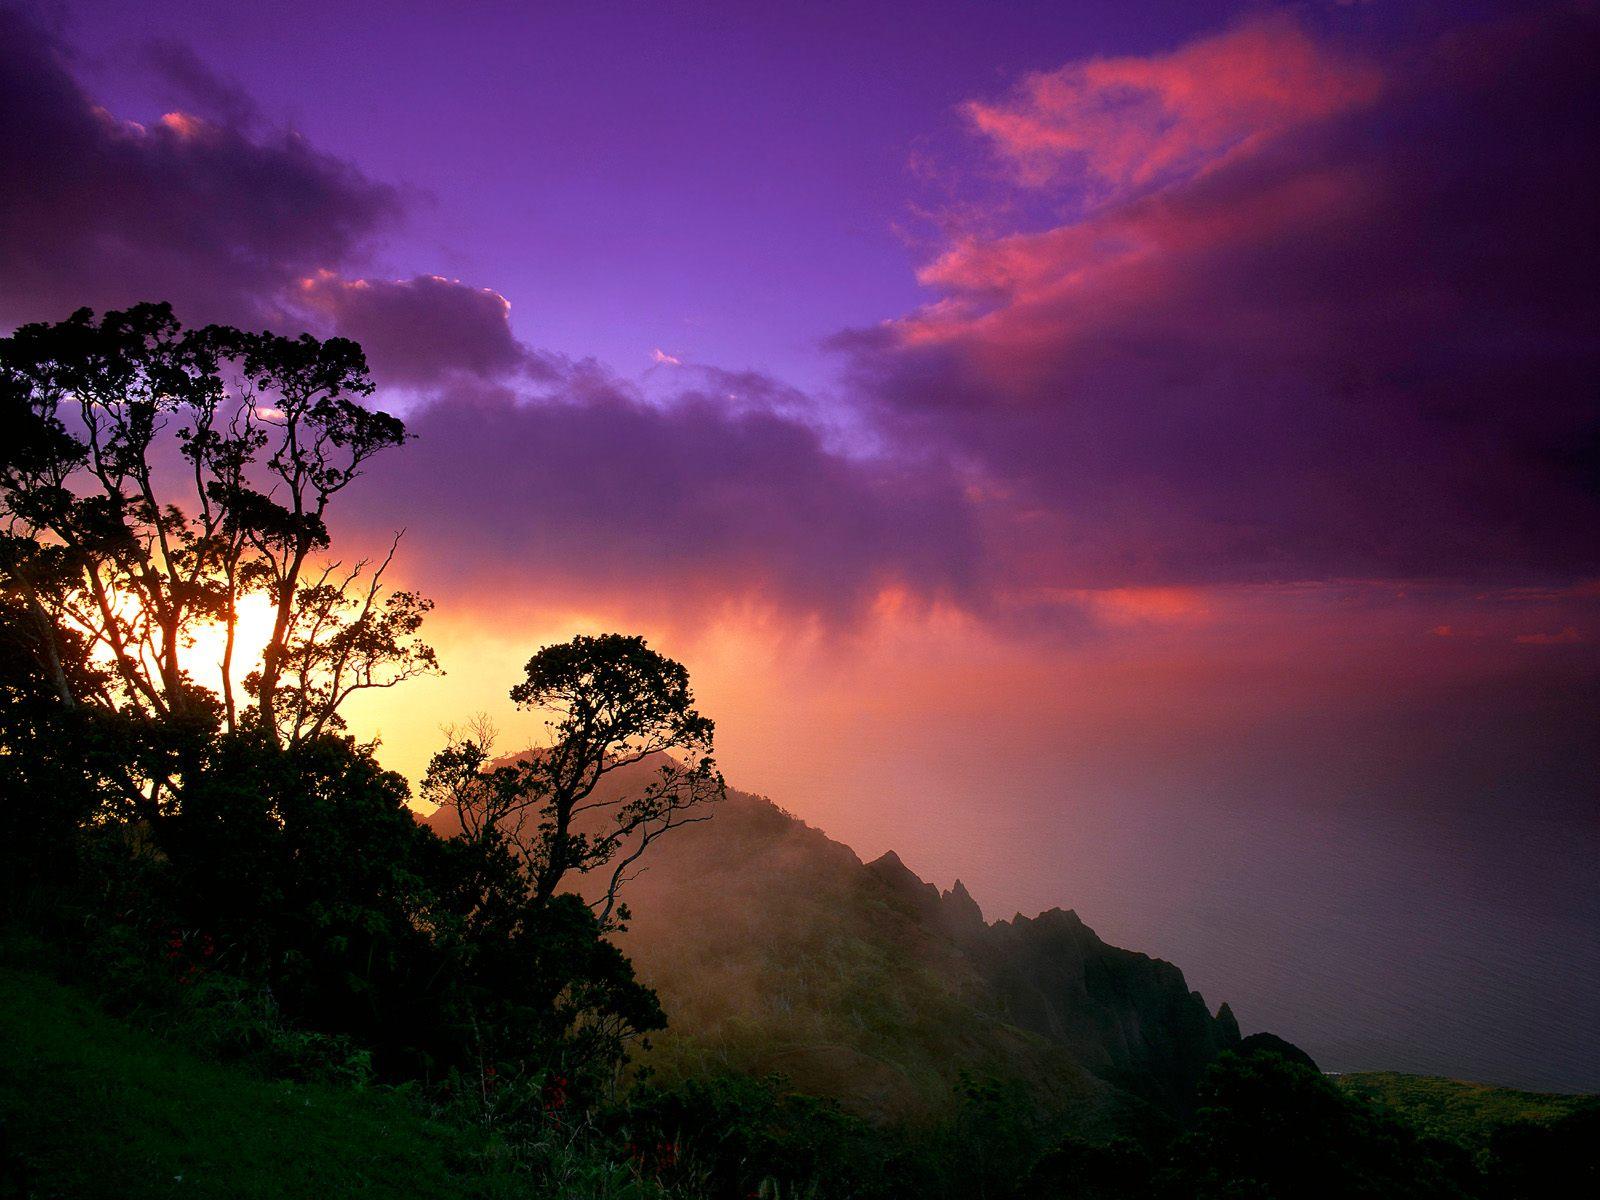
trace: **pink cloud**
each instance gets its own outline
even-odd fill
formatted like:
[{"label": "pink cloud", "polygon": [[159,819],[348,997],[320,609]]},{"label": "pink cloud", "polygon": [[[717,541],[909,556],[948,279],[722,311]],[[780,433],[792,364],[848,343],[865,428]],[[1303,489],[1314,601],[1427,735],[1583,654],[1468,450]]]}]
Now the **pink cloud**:
[{"label": "pink cloud", "polygon": [[1068,174],[1083,174],[1097,190],[1118,191],[1201,170],[1208,164],[1300,125],[1374,99],[1382,82],[1376,68],[1319,47],[1290,17],[1275,15],[1257,19],[1162,55],[1097,58],[1028,76],[1009,99],[997,102],[973,101],[964,108],[970,120],[1016,168],[1024,181],[1040,185]]},{"label": "pink cloud", "polygon": [[1379,91],[1319,85],[1307,62],[1338,62],[1281,21],[1195,43],[1116,77],[1163,80],[1179,129],[1242,130],[1227,114],[1269,112],[1273,87],[1240,93],[1223,69],[1222,117],[1190,120],[1186,89],[1228,45],[1282,46],[1313,100],[1257,125],[1293,135],[1233,138],[1199,170],[1181,170],[1159,145],[1138,162],[1159,164],[1148,180],[1051,229],[963,239],[922,272],[936,299],[907,317],[836,339],[889,440],[943,450],[971,468],[993,556],[1033,590],[1372,579],[1561,584],[1594,577],[1600,558],[1588,531],[1600,517],[1594,396],[1600,377],[1592,211],[1600,200],[1583,114],[1594,111],[1600,28],[1594,17],[1555,6],[1504,21],[1480,23],[1404,53]]},{"label": "pink cloud", "polygon": [[1555,633],[1539,632],[1519,635],[1514,639],[1518,644],[1533,645],[1567,645],[1581,643],[1584,639],[1575,627],[1568,626]]}]

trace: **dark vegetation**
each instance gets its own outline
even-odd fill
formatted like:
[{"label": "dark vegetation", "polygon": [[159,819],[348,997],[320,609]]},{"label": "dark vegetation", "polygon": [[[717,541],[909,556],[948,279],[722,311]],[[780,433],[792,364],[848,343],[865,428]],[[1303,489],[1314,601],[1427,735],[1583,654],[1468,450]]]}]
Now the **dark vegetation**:
[{"label": "dark vegetation", "polygon": [[1335,1076],[1337,1084],[1346,1092],[1384,1105],[1407,1116],[1430,1134],[1481,1149],[1496,1129],[1531,1123],[1549,1124],[1595,1108],[1595,1097],[1569,1094],[1534,1093],[1453,1079],[1386,1072],[1352,1072]]},{"label": "dark vegetation", "polygon": [[[920,1122],[952,1116],[963,1071],[1016,1092],[1044,1124],[1108,1130],[1167,1126],[1190,1110],[1205,1067],[1239,1038],[1230,1013],[1214,1016],[1173,965],[1105,944],[1073,914],[1059,911],[989,925],[960,883],[942,895],[890,854],[870,863],[759,797],[729,790],[709,824],[695,826],[659,844],[648,871],[631,885],[636,914],[620,941],[645,981],[661,995],[673,1021],[642,1059],[663,1078],[693,1078],[717,1063],[755,1076],[779,1071],[805,1092],[832,1097],[862,1116]],[[443,810],[429,820],[441,833],[453,833],[454,817]]]},{"label": "dark vegetation", "polygon": [[[0,1196],[273,1195],[819,1197],[1089,1197],[1543,1196],[1592,1167],[1595,1109],[1541,1110],[1473,1141],[1384,1088],[1335,1087],[1285,1042],[1241,1037],[1230,1012],[1212,1015],[1174,966],[1105,945],[1069,912],[987,926],[963,890],[940,896],[891,857],[867,866],[767,804],[726,794],[685,670],[632,636],[583,637],[533,653],[511,698],[548,716],[548,745],[502,759],[483,720],[448,733],[423,783],[451,837],[415,820],[406,783],[347,733],[341,711],[352,696],[440,669],[420,633],[430,602],[384,582],[395,548],[377,560],[331,561],[331,511],[371,457],[403,446],[403,424],[372,408],[364,358],[352,342],[181,327],[164,305],[22,328],[0,343],[0,875],[6,924],[0,980]],[[264,650],[241,650],[239,615],[250,604],[269,614]]]}]

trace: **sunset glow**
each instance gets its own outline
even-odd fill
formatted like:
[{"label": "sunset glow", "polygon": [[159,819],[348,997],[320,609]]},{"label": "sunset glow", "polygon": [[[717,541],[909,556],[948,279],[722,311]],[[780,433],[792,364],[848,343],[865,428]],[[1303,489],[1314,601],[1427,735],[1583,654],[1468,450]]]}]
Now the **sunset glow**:
[{"label": "sunset glow", "polygon": [[[267,596],[259,592],[243,596],[237,606],[232,653],[232,672],[237,700],[243,699],[239,684],[250,672],[259,668],[263,653],[271,637],[275,618],[275,608]],[[196,668],[196,681],[220,694],[222,684],[221,667],[227,648],[227,626],[220,622],[207,622],[196,627],[188,659]]]},{"label": "sunset glow", "polygon": [[[1594,122],[1600,19],[1586,3],[1051,3],[283,5],[69,0],[0,10],[0,327],[168,299],[182,320],[359,342],[375,389],[360,401],[404,420],[406,441],[372,458],[328,507],[329,559],[379,558],[403,530],[385,586],[433,599],[424,632],[442,670],[351,698],[348,729],[414,790],[452,725],[487,712],[512,750],[542,737],[543,718],[509,699],[533,652],[581,634],[634,633],[688,668],[729,783],[772,800],[872,860],[889,850],[943,890],[960,878],[991,920],[1069,906],[1106,938],[1181,962],[1194,986],[1307,1048],[1327,1070],[1391,1068],[1563,1090],[1600,1089],[1600,303]],[[274,610],[255,593],[238,610],[233,680],[258,666]],[[200,628],[187,655],[199,683],[218,688],[225,630]]]}]

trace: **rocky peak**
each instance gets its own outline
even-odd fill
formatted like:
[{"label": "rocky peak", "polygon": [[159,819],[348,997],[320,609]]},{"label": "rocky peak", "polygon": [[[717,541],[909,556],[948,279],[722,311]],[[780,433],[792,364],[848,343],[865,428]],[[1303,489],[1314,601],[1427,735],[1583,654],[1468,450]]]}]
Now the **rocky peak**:
[{"label": "rocky peak", "polygon": [[940,899],[937,887],[924,881],[906,866],[895,851],[891,850],[866,865],[866,870],[872,877],[888,887],[894,895],[910,901],[918,908],[936,909]]},{"label": "rocky peak", "polygon": [[941,913],[946,927],[957,937],[976,934],[987,928],[980,907],[965,887],[961,880],[957,879],[952,888],[941,894]]},{"label": "rocky peak", "polygon": [[1229,1003],[1223,1002],[1218,1010],[1215,1018],[1219,1034],[1225,1045],[1231,1046],[1237,1044],[1241,1039],[1241,1033],[1239,1025]]}]

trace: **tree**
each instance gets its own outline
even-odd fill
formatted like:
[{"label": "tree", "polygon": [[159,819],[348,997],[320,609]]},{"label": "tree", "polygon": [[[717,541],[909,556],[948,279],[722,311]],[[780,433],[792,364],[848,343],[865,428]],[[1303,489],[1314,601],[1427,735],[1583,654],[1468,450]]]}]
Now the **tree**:
[{"label": "tree", "polygon": [[1233,1200],[1240,1197],[1280,1200],[1349,1200],[1360,1197],[1421,1200],[1449,1200],[1471,1194],[1477,1180],[1469,1159],[1461,1148],[1420,1138],[1414,1130],[1376,1108],[1346,1095],[1315,1069],[1269,1049],[1222,1054],[1207,1072],[1199,1109],[1189,1129],[1173,1145],[1168,1163],[1158,1182],[1158,1194],[1186,1200]]},{"label": "tree", "polygon": [[[329,547],[327,512],[373,456],[404,443],[403,423],[362,403],[373,390],[360,346],[344,339],[294,338],[217,326],[185,330],[167,304],[141,304],[98,320],[85,308],[62,322],[25,325],[0,343],[0,584],[31,625],[41,668],[63,706],[231,729],[257,726],[277,745],[295,745],[340,727],[339,708],[354,693],[438,670],[434,653],[417,635],[430,603],[413,592],[385,592],[381,582],[394,550],[378,564],[316,566],[313,558]],[[260,664],[241,681],[254,706],[242,706],[235,691],[240,602],[252,594],[266,598],[272,620]],[[64,641],[82,637],[108,670],[92,687],[77,686],[62,667]],[[180,787],[181,769],[155,771],[127,786],[145,817],[160,815],[163,795]],[[197,634],[209,627],[223,630],[216,692],[195,682]]]},{"label": "tree", "polygon": [[1543,1197],[1592,1195],[1600,1185],[1600,1157],[1595,1148],[1600,1142],[1600,1103],[1590,1100],[1582,1107],[1550,1122],[1524,1122],[1500,1126],[1491,1136],[1488,1166],[1489,1195],[1499,1200],[1533,1200]]},{"label": "tree", "polygon": [[[466,1072],[520,1082],[506,1091],[537,1107],[545,1074],[585,1091],[604,1085],[632,1038],[665,1023],[658,1000],[606,936],[627,862],[721,785],[709,755],[712,724],[695,712],[683,669],[627,638],[585,639],[541,652],[529,669],[527,703],[559,710],[556,746],[500,775],[487,762],[493,730],[480,723],[438,760],[433,787],[457,791],[462,813],[483,813],[471,836],[445,842],[414,820],[407,783],[345,733],[340,710],[352,695],[438,670],[434,653],[419,637],[430,601],[383,585],[396,545],[380,559],[327,563],[329,509],[374,456],[405,441],[401,422],[362,404],[372,391],[361,350],[351,342],[180,326],[167,305],[142,305],[98,319],[86,310],[0,338],[0,791],[11,802],[0,903],[74,913],[68,927],[117,945],[164,946],[162,972],[189,942],[206,947],[177,982],[214,970],[265,1003],[264,1028],[289,1023],[367,1050],[383,1076],[438,1081]],[[572,828],[607,808],[595,788],[612,770],[668,748],[684,754],[643,790],[614,802],[614,827],[597,835]],[[240,615],[245,601],[264,607],[270,627],[259,663],[241,662]],[[592,906],[557,883],[618,859],[605,902]],[[550,817],[546,830],[507,823],[532,804]]]},{"label": "tree", "polygon": [[[726,786],[712,759],[714,723],[696,710],[685,667],[649,648],[642,637],[606,634],[541,648],[526,664],[525,678],[509,691],[519,707],[550,712],[551,744],[506,763],[493,763],[493,728],[484,721],[457,735],[432,759],[423,786],[423,797],[455,810],[467,838],[511,846],[520,858],[533,898],[546,903],[574,877],[605,870],[604,883],[592,904],[604,928],[628,918],[618,893],[651,843],[672,829],[706,819],[705,805],[723,796]],[[650,782],[635,790],[611,785],[614,773],[654,759]]]},{"label": "tree", "polygon": [[297,589],[295,602],[286,607],[282,639],[275,634],[267,649],[276,647],[269,692],[267,667],[245,679],[246,689],[260,700],[263,723],[278,733],[286,745],[299,745],[346,726],[339,709],[358,691],[391,688],[419,675],[440,673],[436,653],[417,636],[433,602],[409,589],[383,592],[382,579],[398,545],[398,537],[381,563],[362,560],[346,571],[339,563],[328,564]]},{"label": "tree", "polygon": [[5,823],[5,836],[0,839],[0,910],[19,905],[42,883],[51,891],[69,874],[77,830],[94,818],[100,805],[93,767],[101,749],[85,727],[84,711],[64,706],[61,691],[91,691],[103,686],[103,672],[96,669],[81,638],[65,637],[54,643],[55,657],[42,653],[38,622],[10,596],[0,596],[0,813]]}]

